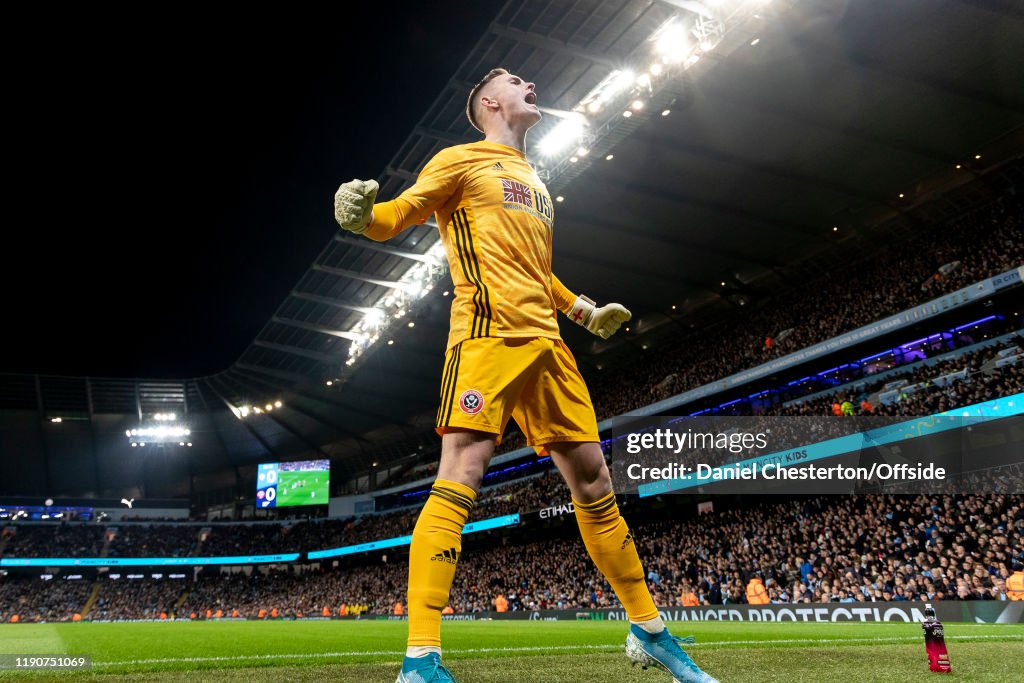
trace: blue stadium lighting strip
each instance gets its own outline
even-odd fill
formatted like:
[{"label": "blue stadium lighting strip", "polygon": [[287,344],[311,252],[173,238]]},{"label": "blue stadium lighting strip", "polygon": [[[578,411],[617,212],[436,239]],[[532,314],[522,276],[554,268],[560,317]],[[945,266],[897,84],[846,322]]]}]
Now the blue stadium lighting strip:
[{"label": "blue stadium lighting strip", "polygon": [[[550,456],[545,456],[534,459],[528,462],[506,467],[500,470],[490,471],[484,475],[483,482],[483,486],[488,486],[490,480],[503,474],[525,468],[539,466],[551,460]],[[401,494],[402,498],[420,497],[430,493],[431,485]],[[522,455],[531,454],[535,454],[533,447],[526,447],[510,452]]]},{"label": "blue stadium lighting strip", "polygon": [[[410,545],[412,538],[411,534],[394,538],[325,550],[308,552],[308,559],[313,560],[350,555],[369,551]],[[463,530],[463,534],[471,533],[518,525],[520,521],[520,515],[517,513],[466,524]]]},{"label": "blue stadium lighting strip", "polygon": [[192,566],[215,565],[239,565],[265,563],[293,562],[300,557],[300,553],[290,553],[286,554],[239,556],[164,558],[9,558],[0,559],[0,566],[7,567],[110,567],[133,566]]},{"label": "blue stadium lighting strip", "polygon": [[[287,554],[213,557],[154,558],[8,558],[0,559],[0,567],[102,567],[234,565],[293,562],[299,559],[300,553]],[[405,546],[411,543],[411,535],[320,551],[313,551],[308,554],[308,559],[313,560],[352,554],[392,547]],[[517,513],[483,520],[467,524],[463,530],[465,534],[518,525],[521,516]]]},{"label": "blue stadium lighting strip", "polygon": [[[781,468],[837,456],[860,450],[865,447],[874,447],[935,434],[972,425],[1024,414],[1024,393],[1013,395],[925,417],[918,418],[806,446],[797,446],[791,449],[713,468],[707,477],[699,477],[694,473],[681,478],[660,481],[639,485],[638,492],[641,498],[719,482],[713,475],[721,470],[738,466],[748,468],[756,464],[760,467],[767,463],[777,463]],[[784,458],[794,450],[806,451],[806,456],[798,462],[786,463]]]}]

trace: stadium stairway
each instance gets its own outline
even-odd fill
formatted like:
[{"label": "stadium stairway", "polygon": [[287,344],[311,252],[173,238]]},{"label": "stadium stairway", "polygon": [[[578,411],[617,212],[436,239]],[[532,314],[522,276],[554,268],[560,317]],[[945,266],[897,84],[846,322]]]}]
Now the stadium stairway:
[{"label": "stadium stairway", "polygon": [[203,527],[199,530],[198,537],[198,541],[194,550],[189,555],[193,557],[198,557],[202,556],[201,550],[206,540],[212,532],[213,528],[211,527]]},{"label": "stadium stairway", "polygon": [[104,535],[104,543],[100,551],[99,557],[104,558],[108,557],[109,548],[112,542],[117,536],[119,531],[117,527],[108,527]]},{"label": "stadium stairway", "polygon": [[986,362],[981,368],[984,373],[989,374],[993,371],[1006,365],[1016,365],[1019,363],[1024,363],[1024,353],[1018,352],[1018,349],[1010,348],[1005,348],[998,353],[996,357]]},{"label": "stadium stairway", "polygon": [[87,618],[98,598],[101,588],[101,584],[99,581],[95,581],[92,586],[89,597],[87,599],[80,612],[83,619]]},{"label": "stadium stairway", "polygon": [[174,604],[172,608],[171,613],[176,615],[179,611],[187,599],[190,594],[190,590],[186,588],[182,593],[182,594]]}]

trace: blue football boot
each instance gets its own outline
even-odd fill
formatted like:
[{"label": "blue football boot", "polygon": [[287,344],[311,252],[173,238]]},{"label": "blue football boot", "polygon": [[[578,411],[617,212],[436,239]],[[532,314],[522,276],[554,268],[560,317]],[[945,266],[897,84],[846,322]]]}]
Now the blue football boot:
[{"label": "blue football boot", "polygon": [[432,652],[424,656],[414,658],[404,657],[402,669],[395,683],[435,683],[448,682],[455,683],[454,677],[441,662],[440,655]]},{"label": "blue football boot", "polygon": [[681,647],[683,643],[694,643],[694,637],[682,638],[672,636],[667,629],[657,634],[650,634],[634,623],[631,628],[626,640],[626,654],[634,665],[639,664],[645,669],[652,667],[664,670],[672,675],[675,683],[718,683],[716,679],[701,670]]}]

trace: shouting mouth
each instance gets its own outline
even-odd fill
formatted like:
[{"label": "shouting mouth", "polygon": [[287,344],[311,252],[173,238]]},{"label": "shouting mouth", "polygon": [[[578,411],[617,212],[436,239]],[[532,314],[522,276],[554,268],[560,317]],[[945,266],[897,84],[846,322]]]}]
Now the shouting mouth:
[{"label": "shouting mouth", "polygon": [[537,102],[537,97],[535,92],[528,92],[524,99],[526,103],[532,105],[536,106]]}]

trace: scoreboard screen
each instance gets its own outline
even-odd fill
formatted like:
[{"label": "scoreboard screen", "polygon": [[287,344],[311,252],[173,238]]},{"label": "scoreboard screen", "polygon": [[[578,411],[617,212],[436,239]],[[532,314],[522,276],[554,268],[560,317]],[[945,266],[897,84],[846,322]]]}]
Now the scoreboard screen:
[{"label": "scoreboard screen", "polygon": [[256,500],[256,508],[267,508],[312,505],[327,505],[329,501],[330,460],[313,460],[278,463],[259,464],[258,469]]}]

